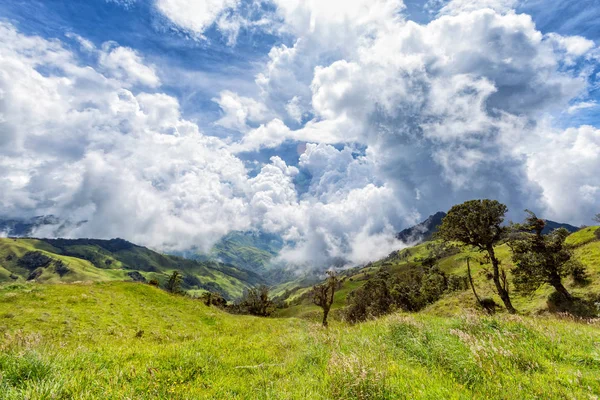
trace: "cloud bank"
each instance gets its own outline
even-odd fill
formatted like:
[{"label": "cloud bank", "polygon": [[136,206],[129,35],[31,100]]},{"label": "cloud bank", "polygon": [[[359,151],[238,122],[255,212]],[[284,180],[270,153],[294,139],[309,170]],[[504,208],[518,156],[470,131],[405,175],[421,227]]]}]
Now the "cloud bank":
[{"label": "cloud bank", "polygon": [[[98,48],[82,37],[51,39],[25,34],[9,23],[0,23],[0,167],[0,214],[14,217],[52,214],[74,223],[61,235],[74,237],[125,238],[160,250],[207,249],[228,231],[256,229],[279,234],[288,242],[281,255],[283,261],[322,268],[337,262],[356,264],[376,259],[403,245],[394,239],[394,233],[434,212],[471,198],[494,198],[508,204],[514,217],[527,207],[548,218],[579,224],[587,223],[600,206],[600,130],[592,126],[559,127],[557,116],[574,114],[595,105],[588,92],[597,84],[598,51],[594,42],[582,37],[540,33],[529,15],[515,13],[513,1],[472,2],[455,0],[438,4],[437,16],[428,24],[418,24],[404,17],[404,6],[400,0],[305,1],[274,0],[265,16],[265,26],[293,39],[291,43],[274,45],[255,79],[255,93],[237,93],[235,86],[214,95],[212,100],[222,113],[212,124],[228,132],[228,136],[200,130],[196,122],[183,115],[179,100],[161,86],[167,72],[146,61],[140,52],[109,41]],[[238,1],[158,0],[154,7],[179,28],[201,35],[221,18],[243,18]],[[267,163],[248,163],[263,154],[281,152],[291,144],[298,150],[293,163],[283,154],[271,156]],[[51,231],[39,231],[40,236],[57,234]]]}]

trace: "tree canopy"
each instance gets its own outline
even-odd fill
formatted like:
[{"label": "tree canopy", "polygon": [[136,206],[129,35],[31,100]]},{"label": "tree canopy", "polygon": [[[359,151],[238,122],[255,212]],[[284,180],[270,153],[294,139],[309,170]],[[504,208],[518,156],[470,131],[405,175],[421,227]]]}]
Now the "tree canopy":
[{"label": "tree canopy", "polygon": [[498,294],[510,313],[517,312],[512,305],[509,294],[508,286],[504,271],[500,272],[500,262],[495,254],[494,247],[505,235],[507,228],[502,226],[507,209],[505,205],[495,200],[485,199],[481,200],[471,200],[452,207],[441,223],[437,236],[447,241],[457,241],[463,244],[472,246],[487,253],[493,266],[493,280]]},{"label": "tree canopy", "polygon": [[545,221],[538,218],[533,212],[526,210],[529,216],[522,224],[513,225],[514,234],[509,242],[512,253],[512,260],[515,265],[512,271],[516,288],[525,293],[531,293],[546,283],[551,285],[562,295],[570,299],[571,295],[562,283],[562,278],[571,272],[571,265],[572,252],[564,242],[570,232],[563,228],[557,229],[546,235],[541,234],[545,226]]}]

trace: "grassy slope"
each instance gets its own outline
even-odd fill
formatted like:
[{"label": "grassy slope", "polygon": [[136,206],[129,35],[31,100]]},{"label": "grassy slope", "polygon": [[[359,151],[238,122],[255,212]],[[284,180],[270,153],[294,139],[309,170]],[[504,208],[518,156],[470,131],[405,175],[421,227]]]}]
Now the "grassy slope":
[{"label": "grassy slope", "polygon": [[[58,254],[60,251],[43,241],[35,239],[16,239],[0,238],[0,265],[3,269],[19,276],[19,281],[23,281],[28,275],[29,271],[19,266],[17,260],[28,252],[34,251],[38,251],[54,259],[63,261],[72,271],[61,278],[58,274],[54,273],[53,267],[46,268],[38,281],[46,283],[67,282],[71,282],[87,280],[121,280],[128,279],[126,272],[122,270],[102,269],[96,268],[91,262],[79,258],[66,256]],[[0,281],[13,281],[9,276],[0,276]],[[12,260],[7,259],[9,255],[14,255]]]},{"label": "grassy slope", "polygon": [[228,234],[215,244],[209,255],[197,254],[200,259],[207,259],[218,260],[225,263],[234,265],[242,269],[264,274],[272,267],[271,261],[278,253],[281,249],[283,245],[281,238],[270,234],[254,232],[242,232],[236,231]]},{"label": "grassy slope", "polygon": [[499,316],[493,318],[471,315],[442,318],[426,314],[396,314],[383,319],[355,326],[334,323],[328,331],[304,319],[266,319],[229,315],[191,299],[173,296],[147,285],[121,282],[62,285],[19,284],[0,287],[0,399],[75,398],[79,399],[212,398],[263,399],[438,398],[496,398],[511,399],[534,398],[591,398],[600,392],[600,350],[598,346],[599,323],[584,324],[555,319]]},{"label": "grassy slope", "polygon": [[[586,228],[570,235],[567,240],[569,244],[575,246],[575,255],[587,268],[591,283],[583,287],[576,286],[567,278],[566,287],[576,295],[584,295],[590,293],[600,294],[600,242],[594,234],[600,227],[596,226]],[[344,307],[346,296],[351,290],[363,284],[366,279],[383,266],[389,268],[392,274],[405,268],[408,264],[416,262],[429,255],[428,243],[424,243],[402,251],[399,256],[381,260],[351,274],[352,280],[347,279],[336,297],[333,307],[334,310]],[[475,251],[463,249],[460,253],[441,259],[438,265],[446,273],[466,276],[467,271],[466,260],[470,256],[472,272],[476,288],[480,297],[492,297],[498,304],[502,304],[493,287],[493,283],[485,278],[485,269],[490,266],[482,266],[477,260],[482,258],[482,254]],[[460,292],[451,293],[429,307],[429,312],[444,315],[451,315],[459,312],[465,308],[473,308],[475,305],[471,289]],[[521,312],[534,314],[546,309],[546,301],[553,289],[546,285],[530,296],[522,296],[516,293],[512,293],[513,305]],[[278,316],[318,319],[319,309],[307,299],[300,304],[276,312]],[[509,246],[502,245],[496,248],[496,254],[506,269],[510,271],[511,265]],[[294,300],[309,289],[298,287],[294,289],[287,285],[285,289],[292,293],[288,300]]]},{"label": "grassy slope", "polygon": [[[18,265],[18,258],[30,251],[39,251],[53,259],[62,260],[72,271],[62,277],[55,273],[53,267],[46,268],[38,281],[47,283],[83,281],[130,280],[127,272],[138,271],[148,279],[156,278],[163,283],[173,271],[177,270],[196,277],[203,283],[216,283],[232,298],[239,297],[245,288],[250,287],[262,281],[260,277],[248,271],[242,271],[227,265],[210,262],[200,262],[159,254],[143,247],[132,245],[126,248],[113,251],[91,244],[69,244],[78,242],[56,241],[60,247],[55,247],[46,241],[34,239],[18,239],[0,238],[0,282],[14,281],[10,277],[11,273],[19,277],[18,281],[24,281],[30,272]],[[194,294],[203,290],[192,290]],[[108,241],[97,241],[102,244]]]}]

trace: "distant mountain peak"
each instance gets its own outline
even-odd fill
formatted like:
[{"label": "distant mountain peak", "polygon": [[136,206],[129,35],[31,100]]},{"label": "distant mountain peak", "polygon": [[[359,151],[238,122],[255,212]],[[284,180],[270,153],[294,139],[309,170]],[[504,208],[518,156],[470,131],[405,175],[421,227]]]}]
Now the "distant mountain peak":
[{"label": "distant mountain peak", "polygon": [[[441,224],[443,219],[447,213],[439,211],[432,215],[431,215],[425,220],[418,224],[403,230],[397,234],[397,238],[405,243],[413,245],[426,241],[431,239],[433,235]],[[569,224],[556,222],[551,220],[544,219],[546,224],[542,233],[547,234],[556,229],[560,228],[564,228],[572,233],[578,231],[579,228]]]},{"label": "distant mountain peak", "polygon": [[578,231],[581,228],[565,223],[561,223],[545,219],[544,218],[545,226],[542,232],[543,234],[547,234],[556,229],[563,228],[564,228],[571,233]]},{"label": "distant mountain peak", "polygon": [[430,240],[445,216],[447,216],[445,212],[439,211],[434,214],[430,215],[427,219],[418,224],[403,230],[397,234],[396,238],[408,244],[416,244],[425,241]]}]

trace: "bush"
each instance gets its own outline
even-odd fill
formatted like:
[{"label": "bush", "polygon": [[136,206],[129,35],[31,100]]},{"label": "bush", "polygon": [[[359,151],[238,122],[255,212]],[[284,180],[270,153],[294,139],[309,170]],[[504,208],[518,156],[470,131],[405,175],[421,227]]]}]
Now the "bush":
[{"label": "bush", "polygon": [[466,276],[450,275],[447,278],[447,291],[451,292],[456,291],[460,291],[469,289],[468,280]]},{"label": "bush", "polygon": [[31,271],[33,271],[39,268],[44,268],[48,266],[52,262],[52,258],[49,257],[38,251],[31,251],[24,254],[18,261],[18,265]]},{"label": "bush", "polygon": [[55,271],[58,275],[59,274],[60,277],[62,277],[71,271],[68,267],[63,261],[59,260],[58,260],[54,262]]},{"label": "bush", "polygon": [[36,269],[29,274],[27,278],[28,281],[37,279],[41,276],[43,272],[43,268],[41,267]]},{"label": "bush", "polygon": [[206,292],[201,295],[200,299],[204,302],[205,305],[210,306],[216,306],[220,308],[224,308],[227,304],[227,300],[222,297],[219,293],[207,292]]},{"label": "bush", "polygon": [[126,274],[135,282],[140,282],[145,283],[146,281],[146,280],[142,274],[137,271],[131,271]]},{"label": "bush", "polygon": [[575,297],[571,299],[566,298],[565,296],[558,292],[553,292],[548,298],[547,302],[548,310],[554,313],[566,313],[577,317],[586,318],[594,318],[599,316],[599,310],[597,306],[598,299],[591,298],[587,299],[583,299]]},{"label": "bush", "polygon": [[384,315],[390,312],[393,300],[386,283],[384,279],[379,278],[367,281],[363,286],[351,292],[348,296],[347,300],[348,306],[345,311],[345,319],[353,323]]},{"label": "bush", "polygon": [[491,298],[482,298],[479,304],[483,310],[489,313],[490,314],[494,314],[496,310],[500,306]]},{"label": "bush", "polygon": [[576,285],[585,285],[589,283],[589,276],[586,270],[585,266],[580,263],[574,263],[570,270],[570,274],[573,280]]},{"label": "bush", "polygon": [[271,315],[275,308],[274,304],[269,297],[269,288],[264,285],[260,285],[260,286],[249,289],[245,291],[241,300],[234,309],[237,309],[239,312],[259,316],[267,316]]}]

